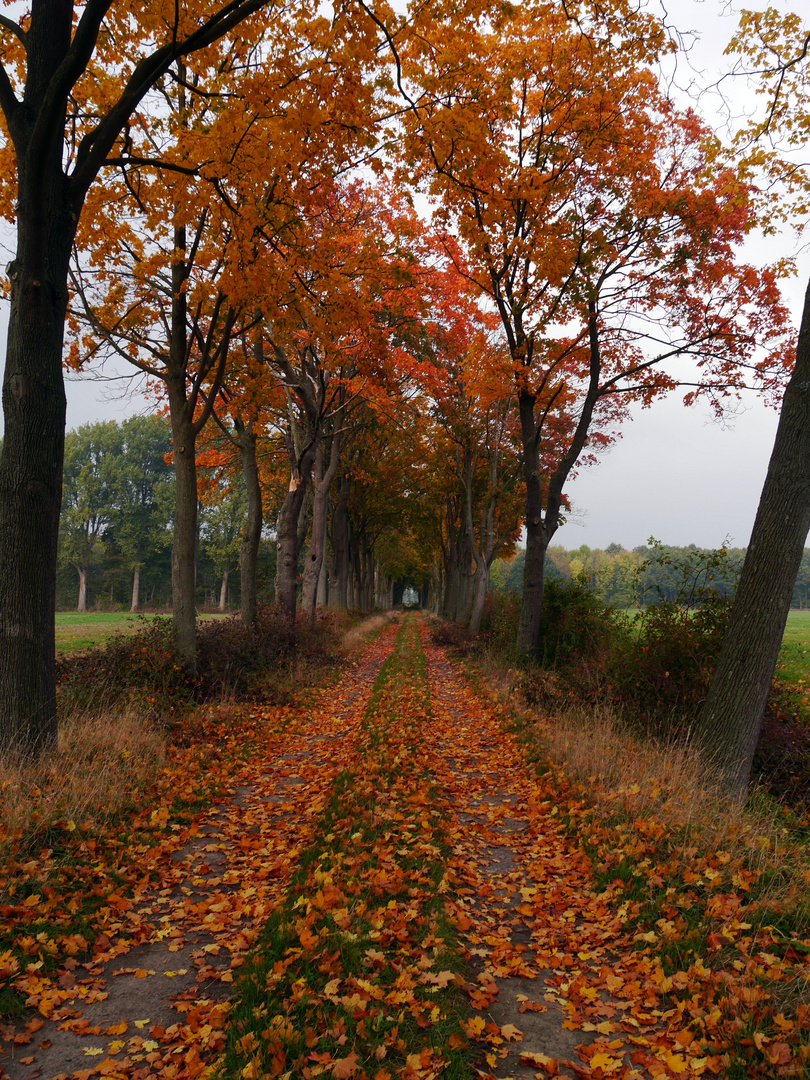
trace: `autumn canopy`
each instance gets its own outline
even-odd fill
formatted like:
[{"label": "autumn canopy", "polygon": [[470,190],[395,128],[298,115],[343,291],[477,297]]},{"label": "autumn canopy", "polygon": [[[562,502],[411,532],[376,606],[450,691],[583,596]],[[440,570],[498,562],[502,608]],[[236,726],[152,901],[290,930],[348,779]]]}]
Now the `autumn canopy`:
[{"label": "autumn canopy", "polygon": [[531,655],[539,643],[545,552],[566,511],[566,482],[617,437],[630,402],[648,404],[680,384],[717,404],[749,387],[778,400],[793,354],[774,273],[742,264],[738,245],[757,222],[757,197],[697,114],[674,104],[659,83],[658,63],[674,46],[657,19],[623,3],[421,4],[408,9],[340,0],[331,6],[258,0],[34,0],[26,14],[0,17],[0,103],[3,119],[0,209],[17,228],[17,253],[7,272],[11,314],[3,392],[5,432],[0,474],[0,735],[4,744],[35,753],[55,740],[53,606],[64,439],[63,365],[90,373],[113,361],[145,379],[171,425],[176,492],[172,562],[173,619],[177,644],[190,672],[195,668],[194,587],[199,465],[244,479],[248,511],[240,554],[243,620],[256,619],[256,552],[264,522],[276,529],[276,599],[293,621],[299,604],[311,620],[319,602],[364,607],[397,601],[406,582],[448,615],[478,629],[490,564],[525,532],[527,549],[518,648]]}]

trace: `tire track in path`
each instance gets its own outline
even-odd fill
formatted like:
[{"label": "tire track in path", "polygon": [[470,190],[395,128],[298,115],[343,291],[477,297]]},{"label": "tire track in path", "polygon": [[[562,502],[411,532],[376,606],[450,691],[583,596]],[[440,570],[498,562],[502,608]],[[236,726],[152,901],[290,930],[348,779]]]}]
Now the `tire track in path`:
[{"label": "tire track in path", "polygon": [[355,755],[358,732],[377,673],[392,647],[397,625],[389,625],[337,685],[320,692],[306,709],[263,707],[248,710],[254,723],[268,726],[261,749],[225,780],[230,796],[199,815],[189,827],[174,826],[157,848],[143,849],[145,883],[156,870],[159,883],[111,894],[95,917],[100,931],[92,961],[68,961],[48,979],[33,965],[17,979],[16,988],[26,994],[29,1011],[20,1024],[0,1026],[0,1079],[5,1080],[87,1080],[94,1076],[131,1080],[194,1078],[220,1050],[233,977],[271,910],[281,901],[300,852],[309,841],[338,771]]},{"label": "tire track in path", "polygon": [[470,1033],[484,1044],[487,1075],[518,1078],[552,1076],[619,1080],[700,1075],[688,1065],[674,1036],[679,1026],[676,1012],[659,999],[660,968],[631,948],[618,905],[610,906],[608,893],[597,893],[586,856],[558,823],[557,810],[531,773],[514,738],[501,727],[446,655],[424,632],[432,710],[435,719],[433,767],[442,790],[452,835],[452,863],[460,897],[458,917],[476,974],[467,988],[476,1014],[470,1022]]}]

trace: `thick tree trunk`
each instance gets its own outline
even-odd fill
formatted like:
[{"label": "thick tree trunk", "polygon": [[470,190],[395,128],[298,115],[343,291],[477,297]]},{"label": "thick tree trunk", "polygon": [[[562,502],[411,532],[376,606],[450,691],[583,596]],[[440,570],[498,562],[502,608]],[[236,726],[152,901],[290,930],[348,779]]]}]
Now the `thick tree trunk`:
[{"label": "thick tree trunk", "polygon": [[755,749],[782,639],[794,585],[810,526],[810,287],[808,283],[797,350],[796,364],[784,395],[774,447],[715,674],[697,726],[697,736],[729,796],[741,802],[745,797]]},{"label": "thick tree trunk", "polygon": [[543,520],[543,502],[539,463],[538,442],[534,416],[534,395],[523,393],[518,396],[522,434],[523,471],[526,490],[525,517],[526,539],[526,556],[524,566],[521,612],[518,630],[517,645],[519,652],[532,655],[536,654],[539,646],[543,598],[545,553],[548,545]]},{"label": "thick tree trunk", "polygon": [[79,583],[79,588],[76,612],[87,612],[87,585],[88,573],[87,564],[77,568]]},{"label": "thick tree trunk", "polygon": [[239,565],[240,569],[240,619],[245,626],[255,625],[257,614],[257,565],[263,518],[262,503],[256,452],[257,439],[250,421],[246,424],[236,421],[236,428],[239,441],[242,466],[247,496],[247,518],[242,536]]},{"label": "thick tree trunk", "polygon": [[290,486],[278,514],[276,527],[277,539],[277,559],[275,585],[275,597],[276,603],[288,618],[294,623],[296,615],[297,599],[298,526],[300,513],[304,502],[306,487],[304,479],[296,478],[291,481]]},{"label": "thick tree trunk", "polygon": [[[62,348],[67,295],[66,280],[77,215],[70,205],[61,166],[61,141],[55,138],[37,159],[28,161],[27,146],[18,146],[17,253],[8,270],[11,291],[9,323],[2,393],[4,433],[0,475],[0,747],[33,756],[56,742],[54,610],[58,530],[61,500],[66,404],[62,373]],[[33,118],[39,108],[48,78],[61,60],[61,50],[70,36],[70,9],[53,14],[62,27],[43,27],[43,12],[28,38],[29,63],[40,67],[28,80],[25,113]],[[41,38],[47,29],[57,54],[49,56]],[[56,130],[60,127],[57,105]]]},{"label": "thick tree trunk", "polygon": [[481,560],[477,563],[473,583],[473,599],[469,627],[470,631],[474,634],[479,634],[487,591],[488,575],[488,568],[485,561]]},{"label": "thick tree trunk", "polygon": [[227,591],[229,575],[229,568],[226,567],[223,571],[221,583],[218,607],[219,612],[224,613],[227,608]]},{"label": "thick tree trunk", "polygon": [[[324,471],[323,464],[323,449],[321,444],[316,456],[315,473],[313,477],[312,528],[310,542],[303,573],[302,596],[302,607],[305,616],[312,625],[315,620],[318,586],[323,570],[329,492],[339,464],[341,435],[338,430],[332,437],[329,463]],[[336,418],[336,423],[340,424],[340,412]]]},{"label": "thick tree trunk", "polygon": [[137,613],[140,609],[139,599],[140,593],[140,570],[136,569],[133,573],[133,581],[130,612]]}]

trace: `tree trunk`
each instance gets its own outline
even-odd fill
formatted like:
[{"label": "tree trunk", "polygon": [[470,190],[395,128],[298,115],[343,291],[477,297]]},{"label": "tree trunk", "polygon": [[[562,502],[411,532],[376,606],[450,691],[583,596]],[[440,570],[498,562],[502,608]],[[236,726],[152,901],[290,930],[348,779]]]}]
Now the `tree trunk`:
[{"label": "tree trunk", "polygon": [[545,535],[537,434],[534,418],[535,395],[520,393],[519,400],[522,436],[523,470],[526,489],[525,517],[526,539],[526,556],[524,566],[522,600],[517,642],[518,652],[535,655],[539,647],[543,597],[545,556],[548,543]]},{"label": "tree trunk", "polygon": [[229,569],[227,566],[223,571],[221,583],[218,607],[219,612],[223,614],[226,610],[227,602],[227,590],[229,575]]},{"label": "tree trunk", "polygon": [[317,607],[326,607],[329,601],[328,593],[327,552],[327,540],[328,532],[325,528],[324,532],[322,546],[322,568],[319,576],[316,603]]},{"label": "tree trunk", "polygon": [[288,490],[277,518],[277,560],[275,586],[276,603],[291,622],[295,623],[297,600],[297,576],[298,554],[301,542],[299,526],[299,520],[304,503],[315,454],[314,447],[305,453],[299,470],[293,472]]},{"label": "tree trunk", "polygon": [[[58,530],[61,501],[66,404],[62,372],[62,350],[67,294],[66,281],[77,216],[70,204],[61,165],[61,141],[56,137],[35,160],[28,160],[27,146],[18,146],[17,253],[8,270],[11,291],[9,323],[2,397],[5,428],[0,470],[0,736],[2,748],[32,756],[56,744],[54,612]],[[42,70],[28,80],[25,112],[35,118],[50,71],[55,70],[62,56],[50,57],[32,37],[29,44],[29,64],[39,63]],[[59,28],[53,28],[53,41],[59,51]],[[70,7],[63,33],[70,37]],[[63,10],[53,15],[57,23],[65,22]],[[41,39],[43,28],[41,16],[37,30]],[[58,105],[55,128],[59,130]]]},{"label": "tree trunk", "polygon": [[470,631],[474,634],[479,634],[487,590],[488,568],[483,560],[477,563],[473,583],[473,599],[469,627]]},{"label": "tree trunk", "polygon": [[337,503],[333,512],[331,531],[333,558],[333,580],[330,584],[330,603],[345,610],[348,606],[349,578],[350,563],[349,556],[349,544],[348,501],[351,485],[348,476],[341,479]]},{"label": "tree trunk", "polygon": [[77,568],[79,583],[79,588],[77,604],[77,612],[87,612],[87,583],[88,573],[87,564]]},{"label": "tree trunk", "polygon": [[[315,473],[313,477],[312,528],[310,543],[303,572],[302,605],[305,616],[312,626],[315,620],[318,585],[323,569],[328,501],[330,489],[339,464],[341,435],[338,429],[331,440],[329,465],[323,470],[323,445],[319,445],[315,463]],[[341,414],[339,411],[334,421],[339,428],[341,420]]]},{"label": "tree trunk", "polygon": [[792,595],[810,525],[810,287],[808,283],[797,349],[796,364],[785,392],[774,447],[715,674],[697,726],[696,734],[727,793],[738,802],[745,798],[755,749],[782,639]]},{"label": "tree trunk", "polygon": [[197,520],[198,511],[195,444],[196,436],[192,426],[186,419],[185,376],[167,379],[173,446],[173,460],[176,484],[175,495],[175,508],[171,564],[173,633],[176,647],[189,673],[196,673],[196,608],[195,604]]},{"label": "tree trunk", "polygon": [[139,601],[140,587],[140,570],[136,569],[133,573],[133,582],[130,612],[137,613],[140,609]]},{"label": "tree trunk", "polygon": [[239,441],[243,474],[245,482],[248,506],[247,517],[242,537],[239,562],[240,572],[240,619],[245,626],[255,625],[257,614],[257,585],[256,580],[259,544],[261,536],[263,511],[256,452],[257,437],[253,430],[252,421],[245,424],[238,420],[235,424]]}]

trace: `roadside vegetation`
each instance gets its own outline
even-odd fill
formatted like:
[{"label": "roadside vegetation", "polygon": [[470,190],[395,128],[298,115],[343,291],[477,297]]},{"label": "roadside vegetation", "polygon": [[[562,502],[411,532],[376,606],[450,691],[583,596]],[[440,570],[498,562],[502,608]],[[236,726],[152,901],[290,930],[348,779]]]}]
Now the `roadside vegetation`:
[{"label": "roadside vegetation", "polygon": [[[520,600],[508,594],[488,597],[482,636],[474,638],[456,624],[436,620],[431,628],[435,640],[452,646],[490,707],[503,712],[504,723],[524,744],[526,759],[541,777],[566,829],[577,837],[590,859],[597,888],[609,892],[618,917],[636,928],[635,947],[657,962],[679,1024],[705,1049],[692,1055],[690,1076],[705,1072],[712,1047],[721,1047],[722,1076],[736,1078],[810,1073],[808,966],[810,955],[810,854],[810,746],[806,654],[810,624],[804,612],[793,613],[755,759],[754,786],[744,807],[726,799],[688,737],[705,697],[722,638],[729,600],[706,589],[692,607],[665,599],[629,616],[611,608],[582,580],[548,582],[540,665],[522,663],[512,648]],[[801,1042],[798,1060],[787,1044]]]}]

